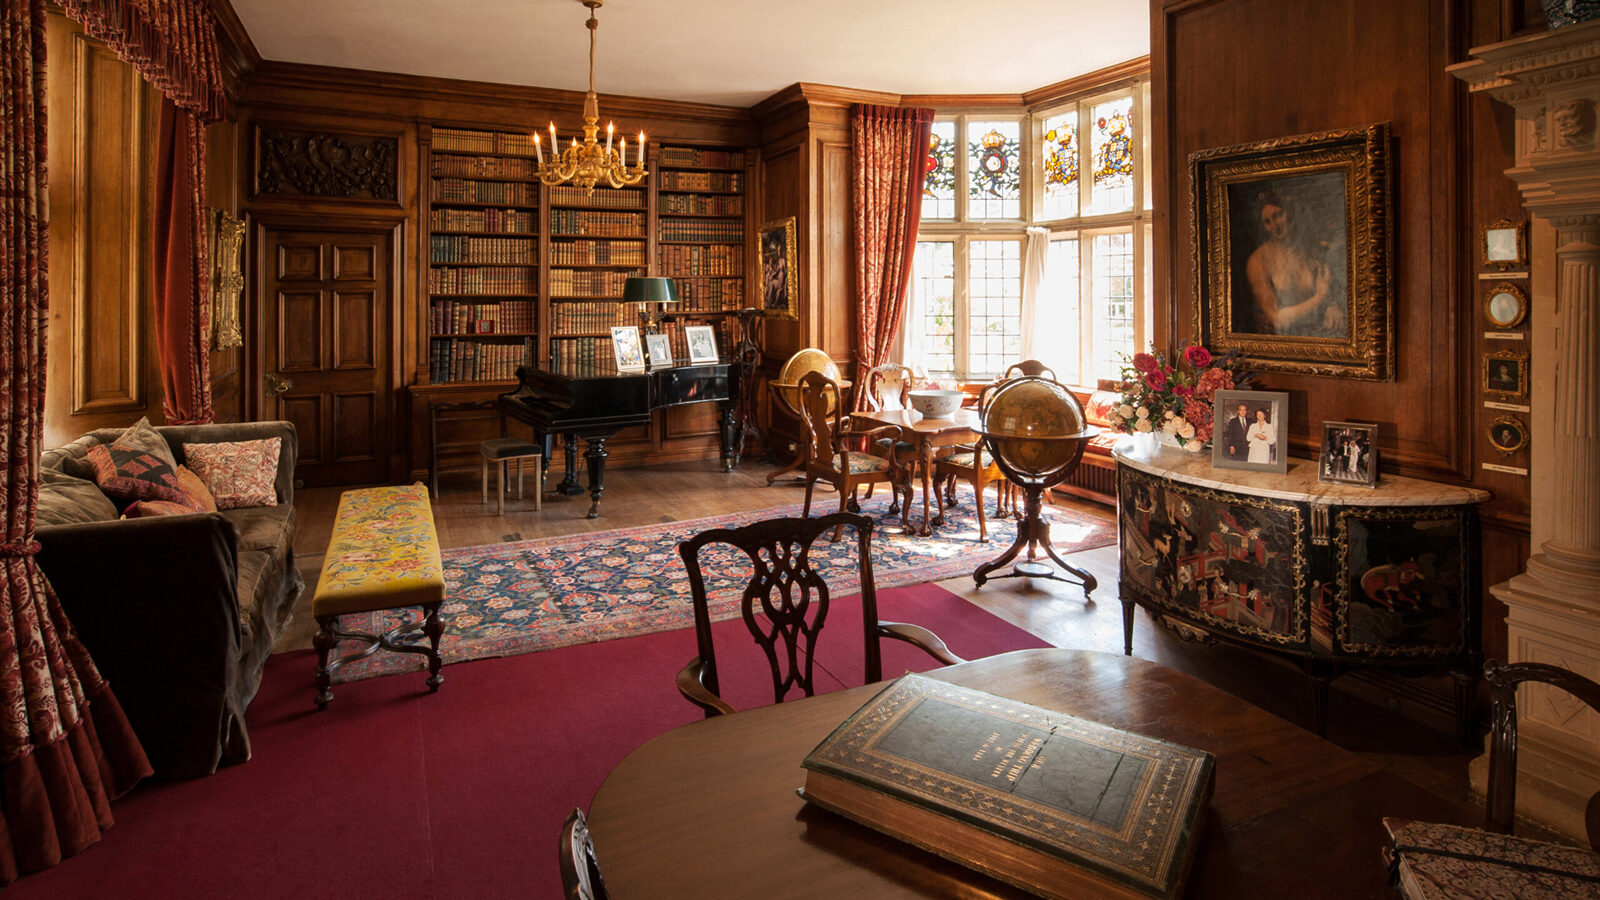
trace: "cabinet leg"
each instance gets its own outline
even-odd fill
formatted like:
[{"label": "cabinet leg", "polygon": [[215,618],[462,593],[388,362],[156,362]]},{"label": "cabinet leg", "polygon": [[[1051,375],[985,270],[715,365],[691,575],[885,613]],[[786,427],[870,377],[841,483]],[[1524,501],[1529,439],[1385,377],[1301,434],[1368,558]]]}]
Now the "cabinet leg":
[{"label": "cabinet leg", "polygon": [[1123,598],[1122,602],[1124,642],[1125,655],[1131,657],[1133,633],[1133,627],[1136,604],[1133,600]]}]

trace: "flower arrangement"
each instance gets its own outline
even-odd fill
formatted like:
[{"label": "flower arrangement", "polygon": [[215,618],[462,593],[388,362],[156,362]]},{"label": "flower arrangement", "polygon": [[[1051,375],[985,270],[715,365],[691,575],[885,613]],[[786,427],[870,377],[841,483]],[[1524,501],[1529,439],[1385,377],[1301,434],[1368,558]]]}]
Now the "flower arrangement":
[{"label": "flower arrangement", "polygon": [[1109,414],[1110,425],[1116,430],[1127,433],[1164,432],[1185,449],[1198,452],[1211,440],[1214,423],[1212,402],[1216,391],[1248,387],[1256,376],[1243,370],[1244,358],[1234,350],[1223,356],[1215,356],[1203,346],[1186,343],[1171,364],[1159,353],[1136,353],[1130,358],[1125,355],[1119,387],[1122,403]]}]

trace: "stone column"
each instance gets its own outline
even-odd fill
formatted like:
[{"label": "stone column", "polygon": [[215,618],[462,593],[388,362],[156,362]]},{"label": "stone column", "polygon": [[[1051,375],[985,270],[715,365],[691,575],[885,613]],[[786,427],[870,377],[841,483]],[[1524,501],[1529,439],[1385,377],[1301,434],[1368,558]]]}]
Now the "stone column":
[{"label": "stone column", "polygon": [[1530,560],[1530,571],[1548,583],[1593,591],[1600,586],[1600,309],[1600,214],[1556,217],[1558,278],[1556,335],[1557,365],[1554,389],[1554,423],[1555,443],[1550,476],[1555,480],[1554,500],[1550,511],[1551,537],[1542,544],[1543,555]]}]

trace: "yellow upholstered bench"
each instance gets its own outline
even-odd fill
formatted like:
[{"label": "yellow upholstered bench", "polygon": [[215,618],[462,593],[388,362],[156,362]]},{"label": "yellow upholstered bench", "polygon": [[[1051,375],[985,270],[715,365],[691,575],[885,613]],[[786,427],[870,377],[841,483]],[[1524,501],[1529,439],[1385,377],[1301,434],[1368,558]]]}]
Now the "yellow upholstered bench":
[{"label": "yellow upholstered bench", "polygon": [[[314,642],[318,655],[316,704],[320,710],[331,701],[331,676],[342,665],[381,650],[428,654],[429,667],[428,687],[435,692],[442,681],[439,642],[445,627],[438,616],[444,593],[442,563],[426,486],[420,483],[408,486],[390,486],[352,490],[342,493],[323,567],[314,595],[313,613],[319,627]],[[423,618],[378,635],[337,630],[338,616],[412,606],[422,607]],[[366,641],[363,649],[329,661],[331,650],[343,639]],[[427,643],[413,635],[420,629]]]}]

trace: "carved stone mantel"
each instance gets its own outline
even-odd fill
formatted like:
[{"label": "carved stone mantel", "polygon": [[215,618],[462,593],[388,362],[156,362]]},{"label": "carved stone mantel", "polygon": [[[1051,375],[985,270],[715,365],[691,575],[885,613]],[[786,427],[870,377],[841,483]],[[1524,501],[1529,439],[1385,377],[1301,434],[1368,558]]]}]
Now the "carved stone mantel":
[{"label": "carved stone mantel", "polygon": [[[1471,90],[1509,104],[1515,111],[1515,165],[1504,173],[1518,185],[1525,208],[1535,217],[1532,263],[1536,296],[1530,330],[1535,386],[1530,402],[1533,436],[1530,465],[1534,481],[1530,514],[1533,551],[1524,572],[1489,590],[1506,604],[1510,661],[1538,661],[1562,666],[1600,680],[1600,137],[1597,133],[1597,107],[1600,103],[1600,21],[1534,34],[1470,50],[1471,59],[1448,68]],[[1584,832],[1584,804],[1600,783],[1600,716],[1551,687],[1526,686],[1519,701],[1518,813],[1582,839]],[[1538,297],[1541,271],[1554,273],[1554,299],[1543,309]],[[1482,791],[1484,760],[1480,757],[1473,769],[1474,787]]]}]

